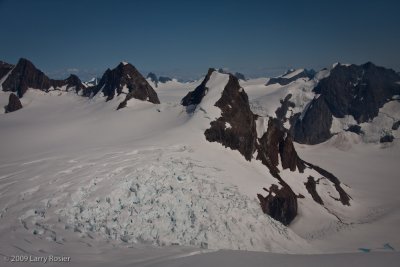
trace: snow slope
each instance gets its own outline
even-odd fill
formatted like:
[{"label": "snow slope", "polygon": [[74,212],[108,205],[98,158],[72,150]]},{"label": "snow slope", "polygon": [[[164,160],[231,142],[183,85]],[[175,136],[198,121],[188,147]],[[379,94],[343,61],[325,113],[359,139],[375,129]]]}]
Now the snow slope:
[{"label": "snow slope", "polygon": [[[356,252],[362,246],[376,251],[385,243],[390,243],[396,248],[400,246],[398,236],[391,234],[397,231],[398,214],[392,210],[399,205],[399,198],[386,196],[396,185],[393,161],[400,155],[397,143],[390,150],[373,147],[358,151],[358,145],[346,155],[328,142],[315,147],[299,146],[300,156],[333,172],[350,187],[355,204],[351,208],[352,217],[344,210],[346,221],[343,225],[333,216],[311,217],[312,214],[327,214],[303,208],[294,223],[288,228],[273,220],[261,212],[256,195],[261,189],[277,181],[268,174],[268,169],[257,161],[247,162],[240,153],[206,141],[203,132],[221,112],[214,105],[227,81],[227,75],[213,73],[206,87],[212,88],[191,116],[179,103],[181,98],[200,83],[182,84],[168,82],[156,89],[162,104],[157,105],[132,99],[126,109],[115,111],[120,99],[116,98],[108,102],[100,98],[87,99],[70,92],[44,93],[29,89],[23,100],[24,109],[8,114],[0,114],[0,237],[0,253],[4,256],[24,254],[42,256],[51,254],[71,256],[73,266],[100,266],[103,261],[114,265],[157,266],[167,264],[193,264],[201,262],[234,259],[239,256],[256,266],[265,261],[286,259],[291,263],[303,260],[307,263],[333,260],[329,255],[287,258],[281,255],[226,252],[199,254],[220,249],[233,249],[287,253]],[[311,99],[310,84],[299,81],[293,83],[301,93],[289,87],[264,86],[266,79],[241,82],[252,101],[254,110],[262,111],[266,115],[273,114],[276,100],[288,92],[297,94],[294,99]],[[355,254],[340,256],[338,262],[348,258],[361,264],[366,262],[364,257],[395,262],[400,258],[397,253]],[[367,162],[380,159],[388,169],[371,171],[372,166],[364,170],[358,162],[357,154],[361,152]],[[300,186],[304,181],[288,172],[282,177]],[[371,188],[377,186],[376,176],[383,176],[386,182],[371,195]],[[8,94],[1,92],[0,101],[5,102]],[[301,202],[302,207],[315,207]],[[376,208],[377,213],[367,211]],[[231,265],[240,263],[232,260]],[[381,211],[387,205],[386,213]]]},{"label": "snow slope", "polygon": [[[20,242],[29,246],[23,239],[46,240],[51,243],[64,244],[69,242],[65,236],[74,235],[86,239],[95,236],[104,241],[111,240],[121,244],[145,243],[163,245],[175,244],[207,248],[222,248],[289,252],[312,251],[305,242],[289,229],[260,212],[255,192],[264,183],[265,171],[263,166],[256,166],[244,160],[239,154],[205,141],[203,134],[198,128],[196,120],[208,120],[203,117],[193,118],[190,122],[184,107],[165,104],[157,105],[136,101],[125,110],[114,111],[119,99],[114,99],[106,103],[101,98],[87,99],[68,93],[57,95],[30,90],[25,97],[33,102],[27,103],[23,111],[1,116],[2,153],[0,158],[1,184],[1,236],[6,242],[1,243],[2,254],[12,253],[15,249],[11,244],[21,246]],[[255,186],[243,187],[247,177],[253,177],[251,184]],[[217,77],[209,81],[217,84],[226,78]],[[41,248],[23,248],[38,252]]]},{"label": "snow slope", "polygon": [[[397,208],[400,203],[397,192],[398,184],[398,172],[396,168],[400,152],[399,142],[396,138],[393,143],[379,144],[379,140],[383,133],[390,133],[398,139],[399,131],[391,129],[394,122],[400,119],[399,101],[390,101],[380,109],[378,116],[369,122],[360,125],[365,134],[361,136],[351,132],[345,132],[349,125],[354,124],[355,120],[350,116],[340,119],[334,118],[331,130],[332,133],[338,133],[329,140],[322,144],[311,146],[297,144],[296,148],[300,157],[321,167],[335,174],[342,182],[348,186],[353,200],[351,213],[342,214],[342,219],[347,217],[347,219],[330,223],[325,223],[319,218],[322,213],[316,213],[314,209],[310,210],[303,209],[290,227],[298,234],[309,241],[310,243],[328,251],[347,252],[358,246],[362,247],[379,248],[385,243],[389,243],[398,247],[399,243],[396,226],[400,220],[400,213]],[[276,117],[275,111],[280,105],[280,100],[284,99],[288,94],[292,94],[291,100],[297,106],[288,112],[292,114],[306,109],[308,103],[315,97],[319,97],[311,91],[319,79],[329,76],[329,69],[318,72],[314,80],[308,81],[301,78],[286,86],[274,85],[265,86],[264,80],[258,79],[241,82],[249,96],[253,112],[262,115],[264,120],[268,120],[268,117]],[[313,223],[303,217],[316,218]],[[292,173],[293,180],[297,180]]]},{"label": "snow slope", "polygon": [[175,79],[173,79],[170,81],[164,82],[166,83],[159,82],[157,88],[154,84],[151,80],[152,79],[147,79],[150,85],[154,88],[158,95],[162,103],[179,103],[182,98],[190,91],[197,87],[201,82],[201,80],[199,80],[191,82],[181,82]]}]

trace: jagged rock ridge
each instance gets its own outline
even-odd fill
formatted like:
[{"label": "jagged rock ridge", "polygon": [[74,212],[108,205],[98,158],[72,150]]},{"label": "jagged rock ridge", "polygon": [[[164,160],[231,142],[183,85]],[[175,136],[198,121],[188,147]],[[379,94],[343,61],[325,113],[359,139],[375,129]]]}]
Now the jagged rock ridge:
[{"label": "jagged rock ridge", "polygon": [[[270,118],[268,122],[268,128],[261,138],[258,138],[256,128],[256,122],[258,115],[253,114],[250,108],[248,97],[244,90],[240,86],[237,78],[230,74],[229,79],[222,93],[221,97],[215,104],[221,111],[221,116],[210,123],[210,128],[205,131],[205,136],[208,141],[221,143],[221,144],[234,150],[238,150],[248,161],[252,160],[255,153],[257,154],[256,159],[261,161],[269,170],[272,176],[278,180],[279,186],[275,184],[271,185],[269,189],[263,188],[269,193],[265,198],[262,194],[257,194],[262,210],[275,219],[287,225],[297,216],[297,196],[292,189],[281,177],[279,167],[303,173],[306,168],[311,169],[325,177],[332,182],[340,195],[339,201],[344,205],[349,205],[350,197],[343,190],[338,179],[328,172],[314,165],[308,163],[300,159],[295,150],[293,143],[293,139],[288,130],[283,127],[283,122],[276,118]],[[199,104],[208,91],[207,84],[214,70],[210,69],[207,74],[201,85],[185,96],[181,103],[187,106]],[[281,109],[285,109],[290,103],[283,100]],[[276,114],[282,113],[279,109]]]},{"label": "jagged rock ridge", "polygon": [[89,93],[93,96],[101,92],[106,97],[106,101],[113,99],[115,95],[125,94],[126,96],[124,101],[119,104],[118,109],[125,107],[128,101],[133,98],[145,101],[148,101],[152,103],[159,104],[160,102],[156,93],[146,80],[134,66],[128,63],[120,63],[117,67],[112,70],[108,68],[103,75],[98,85],[92,88]]},{"label": "jagged rock ridge", "polygon": [[210,68],[207,73],[207,74],[201,84],[195,88],[196,89],[190,92],[181,100],[181,104],[186,107],[198,105],[201,101],[205,95],[207,93],[208,89],[206,85],[215,69],[211,68]]},{"label": "jagged rock ridge", "polygon": [[7,91],[16,92],[19,98],[23,97],[23,96],[29,88],[37,89],[48,92],[51,89],[58,90],[62,87],[65,87],[67,90],[74,87],[77,92],[85,88],[84,87],[80,80],[76,75],[72,75],[64,80],[54,80],[49,78],[41,71],[34,66],[33,63],[26,59],[21,58],[8,76],[5,80],[2,85],[3,91]]},{"label": "jagged rock ridge", "polygon": [[[357,123],[362,123],[370,121],[378,115],[379,110],[386,103],[392,100],[393,96],[400,95],[400,77],[395,71],[381,67],[376,66],[371,62],[361,65],[345,65],[337,64],[330,72],[329,76],[320,80],[314,90],[317,95],[309,104],[301,114],[296,114],[292,119],[291,130],[295,138],[296,142],[308,144],[317,144],[327,140],[333,135],[330,131],[333,117],[342,118],[347,115],[351,115],[355,119]],[[355,126],[349,130],[356,130]],[[383,141],[390,141],[388,138]]]},{"label": "jagged rock ridge", "polygon": [[298,73],[294,75],[289,75],[295,72],[297,70],[291,70],[287,72],[283,75],[279,77],[274,78],[270,78],[266,85],[278,84],[282,85],[286,85],[300,78],[305,78],[312,79],[314,76],[316,71],[312,70],[303,69]]},{"label": "jagged rock ridge", "polygon": [[128,63],[121,63],[114,70],[107,69],[99,83],[95,86],[84,85],[76,75],[71,75],[67,78],[63,80],[56,80],[48,78],[43,72],[38,69],[27,59],[21,58],[18,62],[16,66],[2,62],[0,65],[0,73],[3,77],[7,76],[2,84],[3,91],[15,92],[20,99],[29,88],[41,90],[47,92],[51,90],[63,90],[68,91],[73,88],[77,94],[88,97],[93,96],[101,91],[105,96],[107,101],[112,99],[115,95],[124,94],[126,95],[125,99],[119,104],[118,109],[126,106],[128,100],[133,98],[158,104],[160,102],[156,93],[153,89],[135,67]]}]

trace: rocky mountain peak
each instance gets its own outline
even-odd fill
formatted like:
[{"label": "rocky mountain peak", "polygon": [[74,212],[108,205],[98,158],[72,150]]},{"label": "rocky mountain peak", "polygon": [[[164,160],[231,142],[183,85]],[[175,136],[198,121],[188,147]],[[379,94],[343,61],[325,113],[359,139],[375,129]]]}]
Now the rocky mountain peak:
[{"label": "rocky mountain peak", "polygon": [[341,118],[347,115],[352,115],[358,123],[365,122],[377,116],[379,109],[394,95],[400,94],[400,85],[396,83],[400,78],[395,71],[374,65],[371,61],[361,65],[338,65],[332,69],[329,76],[321,80],[315,88],[315,93],[323,95],[330,110],[335,117]]},{"label": "rocky mountain peak", "polygon": [[28,88],[32,88],[47,91],[51,86],[51,82],[49,78],[41,71],[36,68],[33,63],[28,60],[22,57],[18,62],[2,85],[4,91],[9,91],[16,92],[19,97],[21,97],[24,95]]},{"label": "rocky mountain peak", "polygon": [[[371,62],[360,65],[343,65],[339,63],[335,64],[327,77],[321,79],[313,90],[316,96],[306,107],[301,114],[296,114],[292,119],[292,131],[298,143],[315,144],[323,142],[329,139],[333,135],[330,131],[332,124],[333,118],[343,118],[347,116],[355,119],[355,123],[359,124],[372,121],[378,114],[380,109],[387,103],[393,100],[393,96],[400,95],[400,76],[393,70],[377,66]],[[358,134],[362,133],[361,129]]]},{"label": "rocky mountain peak", "polygon": [[251,111],[247,95],[239,84],[238,80],[234,75],[229,75],[229,80],[224,89],[221,97],[215,104],[215,106],[220,108],[222,112],[221,117],[211,123],[211,127],[205,131],[206,139],[211,142],[218,142],[225,146],[234,150],[238,150],[247,160],[251,160],[254,150],[255,152],[257,135],[255,122],[256,116]]},{"label": "rocky mountain peak", "polygon": [[107,101],[113,99],[115,95],[119,95],[122,94],[126,95],[125,100],[118,105],[118,109],[125,107],[127,103],[127,101],[133,98],[157,104],[160,102],[156,93],[146,80],[140,73],[133,65],[129,63],[121,62],[116,68],[112,69],[107,69],[103,75],[99,83],[93,90],[94,95],[101,91],[105,96]]},{"label": "rocky mountain peak", "polygon": [[181,104],[186,107],[199,104],[207,92],[208,88],[207,89],[206,85],[215,69],[213,68],[209,68],[207,73],[201,84],[195,88],[196,89],[190,92],[181,100]]},{"label": "rocky mountain peak", "polygon": [[41,90],[46,92],[50,89],[61,89],[63,86],[67,90],[74,87],[77,92],[85,87],[82,83],[79,78],[75,75],[70,75],[67,79],[61,80],[54,80],[47,77],[43,72],[36,68],[34,64],[30,61],[24,58],[21,58],[9,74],[5,80],[2,85],[3,91],[7,91],[16,92],[20,99],[24,95],[29,88]]},{"label": "rocky mountain peak", "polygon": [[[277,179],[277,184],[272,184],[268,189],[264,189],[269,193],[265,197],[261,194],[257,194],[262,210],[275,219],[287,225],[296,217],[298,206],[297,200],[298,196],[291,187],[281,176],[281,170],[288,169],[293,172],[304,173],[304,169],[308,169],[316,175],[321,175],[330,181],[332,188],[343,193],[338,201],[345,205],[349,205],[349,197],[341,187],[339,180],[328,175],[330,173],[316,166],[303,161],[298,155],[293,144],[293,138],[289,131],[283,127],[283,122],[276,118],[269,118],[267,131],[259,138],[256,131],[258,116],[251,111],[247,94],[240,85],[237,78],[229,73],[229,78],[223,90],[219,99],[215,104],[221,111],[221,116],[210,122],[210,127],[203,132],[207,141],[219,143],[226,147],[239,151],[248,161],[255,160],[259,160],[268,168],[271,175]],[[211,88],[207,88],[211,74],[216,70],[210,69],[202,83],[193,91],[187,94],[182,100],[182,104],[189,105],[198,105]],[[322,204],[316,201],[318,205]]]}]

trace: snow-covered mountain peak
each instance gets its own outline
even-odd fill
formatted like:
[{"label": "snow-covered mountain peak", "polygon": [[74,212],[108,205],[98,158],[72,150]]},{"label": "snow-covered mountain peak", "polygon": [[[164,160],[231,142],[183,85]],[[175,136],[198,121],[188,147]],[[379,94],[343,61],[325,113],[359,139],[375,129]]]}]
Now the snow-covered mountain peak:
[{"label": "snow-covered mountain peak", "polygon": [[[202,83],[194,90],[190,92],[183,98],[182,103],[191,108],[192,120],[196,122],[204,132],[207,141],[219,143],[226,147],[239,152],[247,161],[259,161],[268,168],[266,175],[272,175],[276,180],[276,184],[269,184],[268,194],[265,198],[262,194],[258,194],[259,201],[264,212],[287,225],[296,217],[298,208],[297,195],[304,196],[308,189],[285,181],[291,176],[284,169],[295,173],[306,183],[309,176],[316,177],[322,175],[328,180],[328,187],[338,193],[337,203],[324,197],[320,201],[313,197],[309,205],[327,205],[334,210],[343,205],[350,205],[350,198],[341,186],[339,180],[328,172],[299,158],[293,144],[293,139],[288,130],[283,127],[283,119],[280,115],[275,118],[269,118],[267,130],[260,134],[258,129],[259,117],[252,112],[247,95],[236,77],[230,74],[226,74],[210,69]],[[314,192],[309,191],[307,193],[315,196]],[[285,109],[283,101],[281,109]],[[277,115],[281,113],[278,109]]]}]

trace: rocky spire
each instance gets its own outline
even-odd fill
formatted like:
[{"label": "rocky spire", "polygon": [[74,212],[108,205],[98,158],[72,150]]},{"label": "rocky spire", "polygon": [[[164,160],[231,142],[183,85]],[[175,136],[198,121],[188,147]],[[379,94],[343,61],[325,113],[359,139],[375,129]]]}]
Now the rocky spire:
[{"label": "rocky spire", "polygon": [[158,104],[160,103],[157,94],[154,90],[145,79],[134,66],[128,63],[120,63],[117,67],[111,70],[107,69],[103,75],[98,85],[92,89],[94,96],[101,91],[105,96],[107,101],[113,99],[115,95],[125,94],[126,96],[124,101],[120,103],[118,109],[126,106],[128,100],[133,98],[153,103]]},{"label": "rocky spire", "polygon": [[9,102],[7,106],[5,108],[5,113],[8,113],[13,112],[22,108],[23,107],[18,97],[13,93],[11,93],[9,97]]}]

